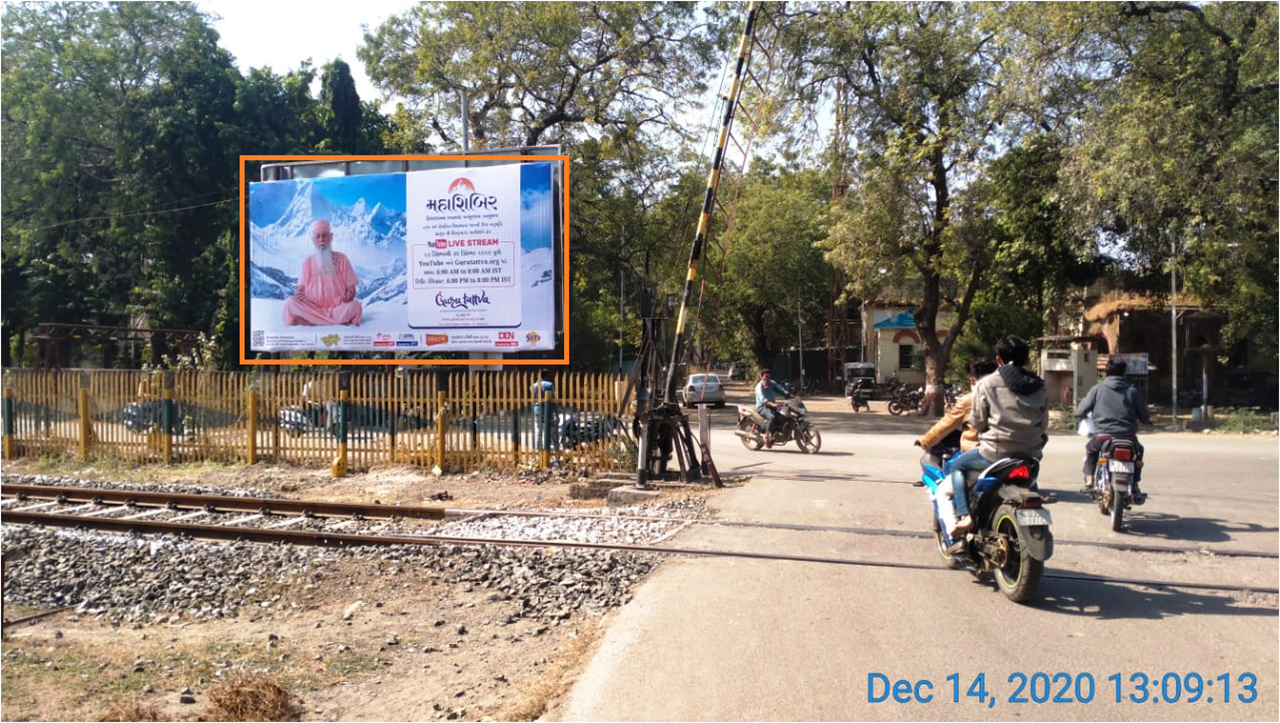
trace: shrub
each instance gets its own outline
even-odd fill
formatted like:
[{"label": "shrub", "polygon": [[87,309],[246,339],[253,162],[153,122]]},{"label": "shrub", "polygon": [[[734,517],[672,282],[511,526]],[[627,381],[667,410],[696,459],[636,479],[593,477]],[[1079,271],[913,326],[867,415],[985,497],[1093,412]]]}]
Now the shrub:
[{"label": "shrub", "polygon": [[210,688],[208,696],[213,709],[212,716],[214,720],[231,721],[292,721],[288,692],[267,675],[239,672],[232,675]]}]

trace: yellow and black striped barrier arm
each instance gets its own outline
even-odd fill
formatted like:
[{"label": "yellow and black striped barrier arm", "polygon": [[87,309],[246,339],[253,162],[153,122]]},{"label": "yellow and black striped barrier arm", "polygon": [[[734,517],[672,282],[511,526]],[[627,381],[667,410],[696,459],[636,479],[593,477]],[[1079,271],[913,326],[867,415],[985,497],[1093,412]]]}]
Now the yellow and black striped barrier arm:
[{"label": "yellow and black striped barrier arm", "polygon": [[747,17],[735,65],[733,80],[725,105],[725,110],[704,197],[704,201],[691,252],[678,318],[665,388],[664,402],[674,402],[678,368],[680,364],[685,340],[688,311],[699,269],[702,253],[709,227],[726,146],[742,87],[750,48],[759,9],[758,2],[749,3]]}]

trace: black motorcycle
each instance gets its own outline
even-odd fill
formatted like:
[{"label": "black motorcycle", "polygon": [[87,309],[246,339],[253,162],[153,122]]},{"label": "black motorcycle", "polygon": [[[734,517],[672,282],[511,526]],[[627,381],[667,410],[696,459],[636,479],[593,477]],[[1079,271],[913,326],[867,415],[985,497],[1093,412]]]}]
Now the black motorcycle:
[{"label": "black motorcycle", "polygon": [[121,411],[122,420],[126,428],[135,433],[144,434],[154,430],[164,430],[166,404],[168,408],[170,433],[180,437],[183,433],[183,420],[177,402],[162,400],[150,400],[130,403]]},{"label": "black motorcycle", "polygon": [[846,386],[845,395],[855,413],[861,410],[871,411],[869,402],[874,395],[876,390],[875,382],[871,378],[861,377]]},{"label": "black motorcycle", "polygon": [[924,392],[923,387],[899,390],[888,403],[888,411],[895,416],[920,410],[924,402]]},{"label": "black motorcycle", "polygon": [[1140,449],[1135,441],[1123,438],[1099,437],[1101,444],[1097,461],[1090,482],[1089,494],[1097,503],[1102,514],[1109,515],[1112,530],[1118,532],[1122,530],[1125,511],[1135,505],[1145,503],[1145,495],[1138,496],[1133,493],[1133,480],[1139,467],[1143,464]]},{"label": "black motorcycle", "polygon": [[954,407],[958,400],[963,393],[961,389],[955,385],[947,384],[944,389],[944,404],[946,409],[950,409]]},{"label": "black motorcycle", "polygon": [[[991,572],[1003,594],[1014,602],[1025,603],[1034,597],[1043,574],[1045,563],[1053,554],[1050,512],[1042,507],[1044,500],[1034,487],[1038,476],[1039,463],[1034,460],[1015,458],[1001,459],[980,472],[966,472],[966,489],[974,526],[968,531],[951,536],[955,523],[955,512],[950,496],[950,477],[948,467],[932,452],[921,459],[922,480],[930,494],[933,510],[933,527],[938,551],[949,566],[969,565],[980,573]],[[959,551],[956,546],[962,539],[965,545]]]},{"label": "black motorcycle", "polygon": [[579,412],[570,410],[557,413],[558,441],[561,449],[572,449],[580,446],[611,439],[616,436],[625,436],[626,427],[617,416],[590,412]]},{"label": "black motorcycle", "polygon": [[[800,399],[793,398],[788,400],[774,411],[778,417],[775,430],[768,438],[771,446],[782,446],[793,439],[802,452],[815,455],[821,448],[821,434],[807,417],[807,410]],[[766,445],[767,420],[750,405],[738,405],[738,423],[736,433],[745,448],[755,451]]]}]

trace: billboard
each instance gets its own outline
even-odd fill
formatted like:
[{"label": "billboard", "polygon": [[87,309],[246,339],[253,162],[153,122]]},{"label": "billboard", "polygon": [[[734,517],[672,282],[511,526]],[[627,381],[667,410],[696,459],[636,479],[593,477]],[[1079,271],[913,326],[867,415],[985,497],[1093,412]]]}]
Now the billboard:
[{"label": "billboard", "polygon": [[249,184],[243,277],[248,304],[249,350],[266,352],[304,350],[513,352],[556,348],[555,204],[552,163],[533,162],[378,174],[298,179]]}]

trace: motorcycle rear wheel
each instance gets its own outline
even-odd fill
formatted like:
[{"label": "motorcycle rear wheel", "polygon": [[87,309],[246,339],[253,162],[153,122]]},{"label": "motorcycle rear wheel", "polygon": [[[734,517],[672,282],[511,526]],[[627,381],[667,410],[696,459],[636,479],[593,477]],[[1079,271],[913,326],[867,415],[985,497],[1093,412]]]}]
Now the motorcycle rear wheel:
[{"label": "motorcycle rear wheel", "polygon": [[739,436],[742,445],[748,450],[753,451],[760,450],[763,445],[762,433],[756,426],[752,420],[748,418],[744,418],[739,422],[738,427],[739,431],[755,435],[752,437]]},{"label": "motorcycle rear wheel", "polygon": [[1099,466],[1095,471],[1094,480],[1094,498],[1098,505],[1100,514],[1107,516],[1110,514],[1110,502],[1112,495],[1109,473],[1103,466]]},{"label": "motorcycle rear wheel", "polygon": [[1109,512],[1110,516],[1111,528],[1113,532],[1123,532],[1123,519],[1124,515],[1125,499],[1123,495],[1118,493],[1113,489],[1110,496],[1111,504]]},{"label": "motorcycle rear wheel", "polygon": [[1009,548],[1008,555],[1004,565],[994,569],[994,577],[1002,593],[1013,602],[1026,603],[1034,597],[1044,571],[1044,562],[1032,557],[1028,548],[1023,542],[1023,528],[1016,522],[1014,509],[1006,505],[1001,507],[995,512],[993,529],[996,534],[1005,537]]},{"label": "motorcycle rear wheel", "polygon": [[798,431],[796,438],[797,444],[802,451],[809,454],[815,454],[819,452],[822,442],[820,432],[815,428],[811,426],[803,430]]},{"label": "motorcycle rear wheel", "polygon": [[888,411],[895,416],[903,414],[905,410],[902,404],[896,400],[891,400],[888,404]]}]

